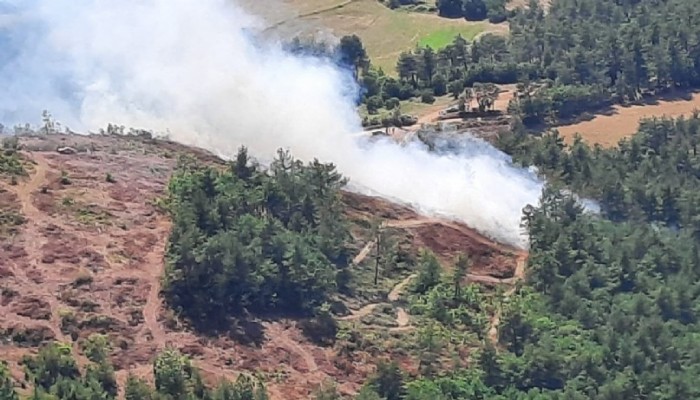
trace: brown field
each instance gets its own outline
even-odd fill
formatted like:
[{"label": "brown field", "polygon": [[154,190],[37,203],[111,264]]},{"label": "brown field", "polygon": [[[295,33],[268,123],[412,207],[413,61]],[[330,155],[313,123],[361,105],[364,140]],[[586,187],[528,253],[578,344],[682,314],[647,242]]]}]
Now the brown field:
[{"label": "brown field", "polygon": [[[208,153],[169,142],[126,136],[45,135],[22,138],[23,156],[28,173],[14,185],[0,175],[0,207],[23,215],[23,223],[12,231],[0,231],[0,359],[7,361],[16,382],[27,388],[20,360],[24,355],[36,353],[38,347],[54,340],[70,344],[80,365],[87,362],[78,344],[92,333],[106,334],[112,345],[111,358],[122,386],[129,372],[152,380],[152,360],[159,350],[171,345],[191,357],[211,384],[223,377],[234,379],[241,372],[257,373],[266,380],[271,399],[304,399],[325,380],[334,380],[343,395],[353,395],[372,373],[378,357],[391,357],[410,373],[417,368],[419,354],[406,348],[419,325],[398,302],[401,290],[412,280],[415,270],[383,274],[381,285],[366,284],[357,287],[371,295],[340,300],[349,311],[338,320],[361,335],[375,335],[371,345],[346,354],[334,347],[315,344],[305,337],[296,319],[250,320],[227,333],[216,336],[205,336],[189,328],[164,305],[160,293],[160,277],[163,273],[165,248],[171,220],[157,206],[179,155],[190,153],[205,163],[221,163]],[[381,218],[411,258],[424,248],[431,249],[448,268],[458,253],[466,252],[473,261],[467,281],[489,286],[502,285],[512,288],[522,278],[525,254],[487,239],[463,224],[420,216],[414,210],[377,198],[345,193],[343,197],[352,229],[350,248],[356,252],[353,271],[372,271],[372,241],[367,228],[370,218]],[[379,306],[389,306],[390,314],[382,316],[395,327],[360,322]],[[488,330],[490,339],[497,338],[498,312],[494,307]],[[456,349],[466,361],[474,343]],[[58,154],[57,147],[71,146],[76,154]]]},{"label": "brown field", "polygon": [[641,119],[655,117],[677,117],[692,114],[696,109],[700,109],[700,93],[690,93],[683,98],[661,99],[653,104],[626,106],[614,106],[609,114],[598,115],[589,120],[574,124],[561,126],[557,128],[567,143],[571,143],[576,133],[580,134],[588,143],[601,145],[607,147],[613,147],[623,138],[631,136],[636,132]]}]

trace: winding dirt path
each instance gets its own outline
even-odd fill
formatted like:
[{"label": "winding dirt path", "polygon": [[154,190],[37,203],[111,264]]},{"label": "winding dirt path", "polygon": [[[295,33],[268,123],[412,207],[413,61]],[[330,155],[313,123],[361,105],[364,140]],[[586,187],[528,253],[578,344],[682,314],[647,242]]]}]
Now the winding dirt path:
[{"label": "winding dirt path", "polygon": [[[381,303],[372,303],[362,307],[358,310],[353,311],[350,315],[338,318],[341,321],[347,321],[356,320],[371,314]],[[396,302],[405,288],[416,275],[412,274],[395,285],[386,298],[391,302]],[[397,323],[401,328],[408,324],[409,317],[407,312],[403,308],[399,308],[398,310],[396,319]]]},{"label": "winding dirt path", "polygon": [[343,321],[347,321],[356,320],[364,317],[372,313],[376,307],[380,305],[380,303],[372,303],[367,305],[366,305],[359,309],[353,312],[349,315],[338,318],[338,320]]},{"label": "winding dirt path", "polygon": [[[462,226],[457,223],[437,218],[427,217],[405,220],[384,221],[383,227],[406,229],[415,228],[427,225],[442,225],[456,230],[468,236],[471,240],[496,249],[502,252],[516,254],[516,266],[513,278],[498,278],[487,275],[467,274],[467,280],[474,283],[503,284],[511,286],[504,294],[504,298],[508,298],[514,294],[518,283],[525,279],[525,268],[528,256],[527,252],[505,244],[499,243]],[[494,346],[498,344],[499,328],[503,307],[499,307],[495,314],[490,318],[487,336]],[[398,301],[401,293],[416,275],[414,273],[397,284],[388,295],[388,300],[393,303]],[[398,307],[396,321],[399,328],[392,328],[391,331],[403,331],[410,327],[410,317],[404,308]],[[355,320],[370,314],[380,303],[374,303],[367,305],[347,316],[339,318],[339,320]],[[375,242],[371,240],[352,261],[356,264],[366,258]]]},{"label": "winding dirt path", "polygon": [[[412,274],[397,284],[391,291],[388,296],[389,301],[394,302],[398,301],[400,297],[404,290],[417,275],[416,274]],[[402,307],[398,307],[397,311],[396,322],[399,328],[405,328],[409,326],[410,321],[410,317],[407,311]]]},{"label": "winding dirt path", "polygon": [[401,294],[406,287],[413,279],[417,277],[417,274],[412,274],[400,282],[396,285],[394,287],[390,292],[387,297],[390,302],[397,302]]},{"label": "winding dirt path", "polygon": [[48,165],[46,159],[40,153],[31,153],[31,157],[35,163],[34,173],[26,184],[18,185],[15,193],[18,197],[21,203],[22,213],[33,221],[36,218],[40,218],[45,215],[33,205],[32,194],[38,190],[39,188],[47,183],[46,173],[47,175]]}]

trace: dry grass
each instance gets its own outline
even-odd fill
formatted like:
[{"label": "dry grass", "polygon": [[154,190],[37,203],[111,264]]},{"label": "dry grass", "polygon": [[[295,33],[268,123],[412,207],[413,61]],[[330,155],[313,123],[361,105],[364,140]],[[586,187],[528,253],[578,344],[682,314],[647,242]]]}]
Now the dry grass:
[{"label": "dry grass", "polygon": [[[462,34],[468,41],[485,32],[507,33],[507,24],[491,24],[487,22],[471,22],[460,19],[445,19],[433,14],[417,13],[399,10],[391,10],[381,4],[376,0],[284,0],[285,11],[270,11],[263,14],[270,25],[275,25],[275,30],[284,31],[285,35],[311,33],[327,30],[337,36],[356,34],[361,37],[374,64],[380,67],[389,74],[395,74],[395,67],[400,53],[414,48],[421,43],[435,41],[435,35],[441,36],[439,41],[444,44],[446,31],[453,35]],[[248,8],[260,12],[260,7],[252,4]],[[245,0],[245,2],[253,3],[252,0]]]},{"label": "dry grass", "polygon": [[576,133],[580,133],[585,141],[591,144],[599,144],[605,147],[613,147],[623,138],[633,135],[637,130],[640,120],[646,118],[667,116],[668,117],[677,117],[692,114],[694,110],[700,109],[700,93],[692,93],[682,98],[659,100],[653,104],[628,106],[614,106],[611,112],[604,115],[598,115],[589,120],[569,125],[561,126],[557,128],[567,143],[571,143]]}]

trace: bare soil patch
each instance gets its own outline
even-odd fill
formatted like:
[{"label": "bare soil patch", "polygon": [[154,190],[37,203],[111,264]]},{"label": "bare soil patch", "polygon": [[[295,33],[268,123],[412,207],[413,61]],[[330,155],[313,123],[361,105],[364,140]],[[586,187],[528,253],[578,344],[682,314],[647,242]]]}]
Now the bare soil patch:
[{"label": "bare soil patch", "polygon": [[591,144],[599,144],[605,147],[615,147],[621,139],[632,136],[637,130],[641,119],[659,117],[671,117],[688,116],[700,107],[700,93],[685,94],[681,93],[664,97],[650,104],[626,106],[616,105],[608,112],[602,115],[596,115],[592,119],[573,124],[557,127],[558,131],[567,143],[572,143],[576,134],[579,133],[585,141]]}]

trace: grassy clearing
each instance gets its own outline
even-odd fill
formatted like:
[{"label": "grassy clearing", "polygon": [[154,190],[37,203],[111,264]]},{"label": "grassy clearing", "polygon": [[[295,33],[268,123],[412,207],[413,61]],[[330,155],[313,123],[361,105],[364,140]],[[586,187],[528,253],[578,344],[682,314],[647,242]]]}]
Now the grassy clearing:
[{"label": "grassy clearing", "polygon": [[[435,97],[435,102],[431,104],[421,102],[419,97],[400,102],[400,109],[402,114],[419,115],[423,115],[440,111],[447,107],[455,101],[451,95]],[[359,106],[359,112],[361,117],[377,117],[381,118],[392,114],[393,110],[389,110],[382,108],[378,110],[377,114],[368,114],[365,104]]]},{"label": "grassy clearing", "polygon": [[432,104],[422,103],[418,98],[401,102],[401,108],[402,112],[413,115],[423,115],[441,111],[446,108],[455,101],[451,95],[445,95],[447,96],[436,97],[436,101]]},{"label": "grassy clearing", "polygon": [[483,31],[482,27],[477,25],[469,24],[462,28],[454,26],[436,30],[428,34],[420,39],[419,44],[422,47],[428,46],[434,49],[441,49],[449,45],[460,33],[466,40],[472,40],[477,35]]},{"label": "grassy clearing", "polygon": [[389,74],[395,74],[395,66],[400,53],[428,43],[443,46],[459,33],[469,41],[482,32],[507,32],[506,24],[491,24],[487,22],[472,22],[461,19],[445,19],[433,14],[411,12],[404,10],[391,10],[381,4],[376,0],[355,0],[350,2],[335,0],[287,0],[286,4],[298,13],[298,17],[288,19],[276,29],[282,29],[294,26],[310,27],[315,32],[314,27],[324,27],[330,29],[337,36],[356,34],[361,37],[374,64],[380,67]]}]

